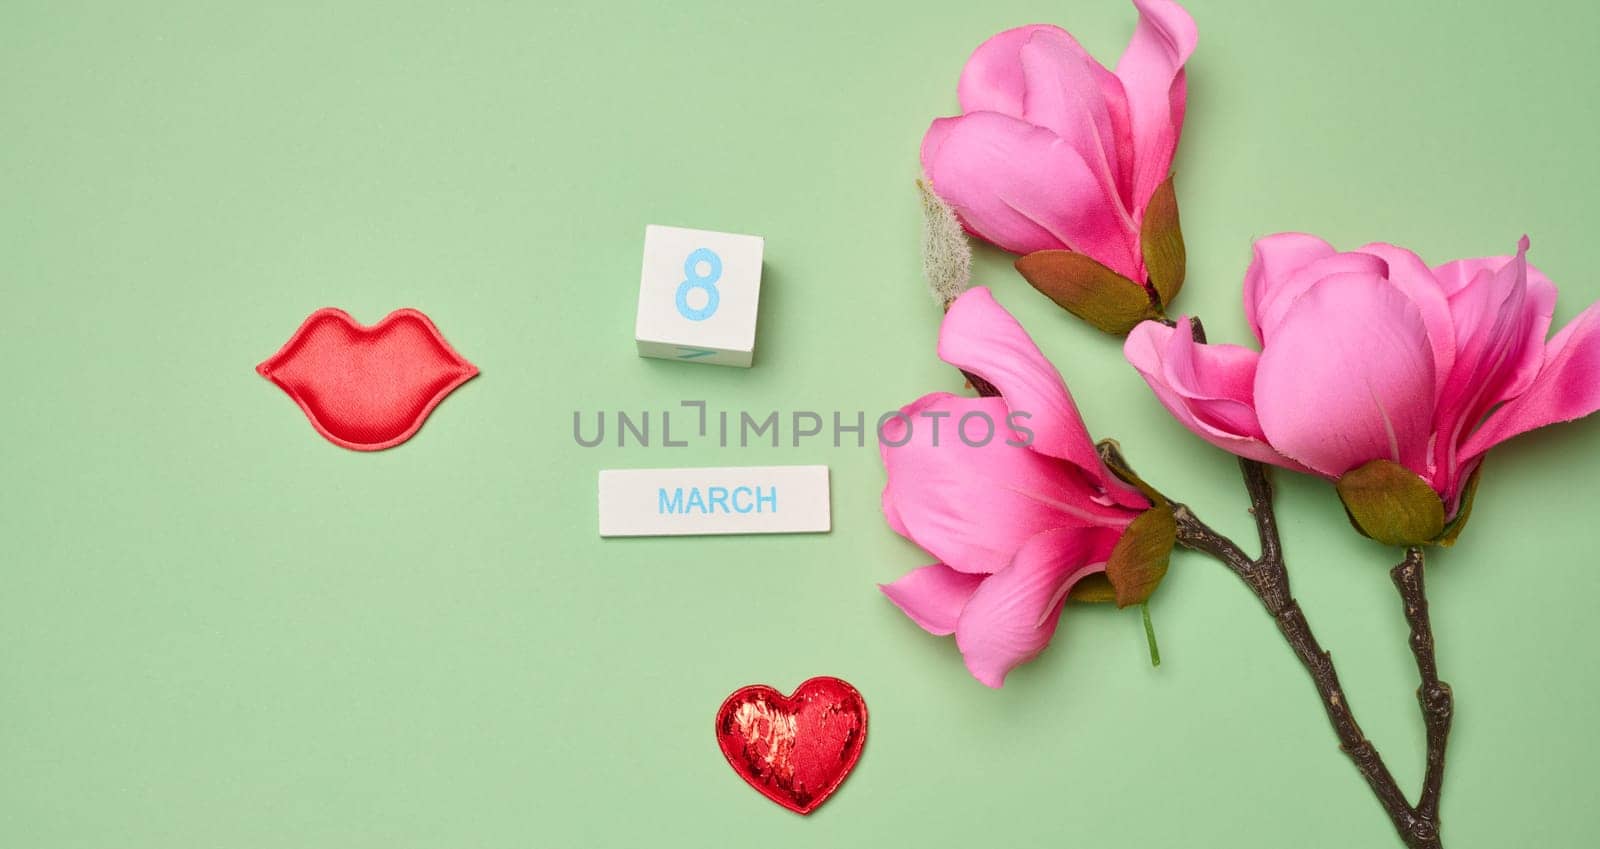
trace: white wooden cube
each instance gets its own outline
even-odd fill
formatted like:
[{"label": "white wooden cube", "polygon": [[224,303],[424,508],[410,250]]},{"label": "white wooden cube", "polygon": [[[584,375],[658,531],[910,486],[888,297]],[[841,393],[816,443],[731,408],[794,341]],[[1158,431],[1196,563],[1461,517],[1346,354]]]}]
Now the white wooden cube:
[{"label": "white wooden cube", "polygon": [[708,364],[750,367],[754,350],[764,241],[763,237],[654,225],[646,227],[636,326],[636,340],[639,356]]}]

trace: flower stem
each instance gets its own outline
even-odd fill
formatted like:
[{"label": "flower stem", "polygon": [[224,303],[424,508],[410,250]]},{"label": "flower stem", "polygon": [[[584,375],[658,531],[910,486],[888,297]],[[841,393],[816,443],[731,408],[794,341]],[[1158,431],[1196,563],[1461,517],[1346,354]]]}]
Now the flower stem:
[{"label": "flower stem", "polygon": [[1304,614],[1291,593],[1273,508],[1271,483],[1262,463],[1241,459],[1241,466],[1261,544],[1261,556],[1252,559],[1236,543],[1207,526],[1186,505],[1174,504],[1179,545],[1213,556],[1241,578],[1263,604],[1315,685],[1340,746],[1374,793],[1404,844],[1411,849],[1443,849],[1439,834],[1438,799],[1452,704],[1448,686],[1438,682],[1421,575],[1422,553],[1413,548],[1394,572],[1412,630],[1411,643],[1423,682],[1419,694],[1428,730],[1428,771],[1419,805],[1410,805],[1378,752],[1357,724],[1329,653],[1321,648]]},{"label": "flower stem", "polygon": [[1427,744],[1426,766],[1421,794],[1416,809],[1417,815],[1437,826],[1447,743],[1453,716],[1453,694],[1449,685],[1439,680],[1424,580],[1424,558],[1421,548],[1411,547],[1404,560],[1391,571],[1391,576],[1400,594],[1411,630],[1410,643],[1418,667],[1420,682],[1417,695],[1425,725]]},{"label": "flower stem", "polygon": [[1159,667],[1161,662],[1159,649],[1150,614],[1148,601],[1141,603],[1142,617],[1150,655],[1152,667]]}]

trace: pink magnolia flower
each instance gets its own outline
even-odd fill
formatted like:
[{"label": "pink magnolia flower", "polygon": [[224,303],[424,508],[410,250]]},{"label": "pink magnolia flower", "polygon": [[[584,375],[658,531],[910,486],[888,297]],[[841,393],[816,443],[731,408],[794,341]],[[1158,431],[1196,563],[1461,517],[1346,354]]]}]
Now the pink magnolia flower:
[{"label": "pink magnolia flower", "polygon": [[907,406],[880,430],[880,447],[887,474],[882,506],[889,525],[939,559],[880,589],[916,623],[934,635],[954,635],[971,673],[986,686],[999,687],[1010,669],[1040,653],[1052,637],[1068,590],[1084,577],[1101,571],[1122,532],[1150,504],[1143,496],[1114,477],[1102,463],[1064,382],[1014,318],[995,302],[987,288],[973,288],[952,303],[941,328],[938,353],[943,360],[995,386],[999,397],[962,397],[946,393],[930,393]]},{"label": "pink magnolia flower", "polygon": [[1464,485],[1490,447],[1526,431],[1600,410],[1600,305],[1593,305],[1546,342],[1558,290],[1543,274],[1526,262],[1527,239],[1521,241],[1516,255],[1459,260],[1431,268],[1409,250],[1378,242],[1344,254],[1314,236],[1287,232],[1259,240],[1244,285],[1245,310],[1262,352],[1233,345],[1194,343],[1186,321],[1173,328],[1146,321],[1126,341],[1125,354],[1177,420],[1204,439],[1238,455],[1335,479],[1378,458],[1398,463],[1423,479],[1442,499],[1447,519],[1458,512]]},{"label": "pink magnolia flower", "polygon": [[963,115],[935,120],[923,138],[921,164],[935,191],[953,207],[970,233],[1020,255],[1053,248],[1081,252],[1137,283],[1145,280],[1139,234],[1146,204],[1168,175],[1184,117],[1186,94],[1183,66],[1196,44],[1196,29],[1185,9],[1170,0],[1133,0],[1141,18],[1114,74],[1090,56],[1066,30],[1050,25],[1027,26],[1002,32],[980,45],[964,67],[957,89]]}]

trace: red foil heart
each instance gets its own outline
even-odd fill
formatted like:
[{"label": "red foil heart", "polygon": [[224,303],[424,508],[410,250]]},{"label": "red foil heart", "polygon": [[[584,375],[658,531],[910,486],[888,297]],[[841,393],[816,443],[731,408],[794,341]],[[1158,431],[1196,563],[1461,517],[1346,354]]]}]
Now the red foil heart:
[{"label": "red foil heart", "polygon": [[749,685],[727,697],[716,717],[717,740],[727,761],[745,781],[775,803],[803,815],[815,810],[837,789],[857,763],[866,739],[868,710],[858,690],[840,679],[825,676],[808,679],[787,697],[767,685]]},{"label": "red foil heart", "polygon": [[397,309],[371,328],[361,325],[343,310],[327,307],[312,313],[282,348],[255,369],[286,392],[300,406],[315,429],[333,443],[352,450],[373,451],[394,447],[412,437],[443,398],[479,372],[475,366],[455,352],[426,315],[414,309]]}]

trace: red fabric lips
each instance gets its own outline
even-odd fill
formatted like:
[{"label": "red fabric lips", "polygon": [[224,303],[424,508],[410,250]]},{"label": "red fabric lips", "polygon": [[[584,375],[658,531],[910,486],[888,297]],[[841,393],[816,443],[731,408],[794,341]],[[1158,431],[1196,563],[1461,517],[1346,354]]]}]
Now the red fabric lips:
[{"label": "red fabric lips", "polygon": [[837,678],[823,676],[806,680],[788,698],[766,684],[742,687],[727,698],[718,713],[716,724],[717,740],[726,759],[740,777],[772,801],[792,811],[807,815],[823,803],[841,784],[859,760],[867,732],[867,708],[858,690]]},{"label": "red fabric lips", "polygon": [[314,311],[275,355],[257,366],[256,371],[282,388],[302,409],[315,429],[331,442],[351,450],[372,451],[390,448],[411,438],[444,397],[479,373],[474,365],[454,351],[425,313],[410,308],[396,310],[372,327],[362,326],[343,310],[329,307]]}]

